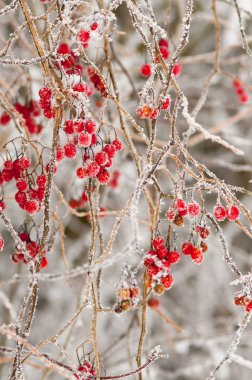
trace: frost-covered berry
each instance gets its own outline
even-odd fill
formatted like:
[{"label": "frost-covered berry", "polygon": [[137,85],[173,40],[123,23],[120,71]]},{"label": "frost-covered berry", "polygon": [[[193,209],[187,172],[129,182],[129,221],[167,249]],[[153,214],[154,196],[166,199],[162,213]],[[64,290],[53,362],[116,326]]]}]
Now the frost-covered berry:
[{"label": "frost-covered berry", "polygon": [[192,260],[197,264],[201,264],[203,260],[203,257],[204,259],[203,253],[201,249],[197,247],[193,247],[193,250],[191,254]]},{"label": "frost-covered berry", "polygon": [[230,221],[234,221],[238,219],[239,219],[240,215],[240,211],[238,207],[233,205],[233,206],[228,207],[228,209],[226,211],[227,217]]},{"label": "frost-covered berry", "polygon": [[35,200],[27,201],[29,200],[27,200],[24,205],[24,210],[28,213],[32,215],[36,213],[38,210],[39,206],[37,201]]},{"label": "frost-covered berry", "polygon": [[122,149],[122,144],[120,140],[116,139],[112,141],[112,143],[116,150],[119,151]]},{"label": "frost-covered berry", "polygon": [[166,276],[161,278],[161,281],[164,286],[166,289],[170,289],[172,287],[174,280],[172,275],[170,274],[169,274]]},{"label": "frost-covered berry", "polygon": [[164,238],[160,236],[158,236],[152,240],[152,245],[155,250],[157,250],[163,246],[164,242]]},{"label": "frost-covered berry", "polygon": [[86,85],[82,83],[78,83],[73,86],[73,91],[83,93],[87,92],[86,91]]},{"label": "frost-covered berry", "polygon": [[45,175],[39,175],[36,180],[36,182],[38,186],[38,187],[43,188],[47,187],[46,186],[47,179]]},{"label": "frost-covered berry", "polygon": [[183,243],[182,248],[182,253],[185,255],[191,255],[193,252],[194,247],[192,243],[188,242],[184,242],[186,243]]},{"label": "frost-covered berry", "polygon": [[19,165],[21,169],[25,169],[24,170],[29,168],[31,164],[31,162],[30,158],[26,157],[21,157],[19,160]]},{"label": "frost-covered berry", "polygon": [[107,144],[106,146],[105,144],[104,150],[108,155],[109,158],[113,158],[116,153],[116,149],[114,145],[112,144]]},{"label": "frost-covered berry", "polygon": [[56,153],[56,159],[57,161],[61,161],[63,160],[65,156],[64,149],[60,147],[58,147]]},{"label": "frost-covered berry", "polygon": [[76,156],[77,152],[75,145],[72,143],[67,143],[64,147],[65,156],[68,158],[74,158]]},{"label": "frost-covered berry", "polygon": [[157,249],[157,256],[159,260],[162,260],[166,258],[168,254],[168,251],[166,247],[162,245],[161,247]]},{"label": "frost-covered berry", "polygon": [[168,254],[168,260],[169,264],[177,264],[180,260],[180,255],[178,251],[170,251]]},{"label": "frost-covered berry", "polygon": [[89,134],[93,134],[95,131],[96,133],[97,127],[95,122],[91,120],[87,120],[85,124],[85,128],[86,130]]},{"label": "frost-covered berry", "polygon": [[188,212],[189,216],[194,217],[198,215],[200,210],[200,207],[198,203],[194,201],[193,201],[188,204]]},{"label": "frost-covered berry", "polygon": [[102,166],[106,165],[107,162],[109,158],[108,157],[107,153],[103,151],[99,152],[95,155],[95,161],[96,161],[98,165]]},{"label": "frost-covered berry", "polygon": [[92,137],[89,133],[85,132],[83,132],[79,134],[78,139],[78,145],[82,147],[89,147],[91,145],[92,141]]},{"label": "frost-covered berry", "polygon": [[151,66],[149,64],[145,64],[141,66],[141,73],[143,77],[149,77],[151,74]]},{"label": "frost-covered berry", "polygon": [[175,219],[176,213],[174,209],[172,208],[171,208],[166,212],[166,216],[167,220],[172,221]]},{"label": "frost-covered berry", "polygon": [[80,167],[76,169],[76,173],[77,177],[81,178],[82,179],[87,177],[88,175],[87,169],[83,167]]},{"label": "frost-covered berry", "polygon": [[108,171],[106,170],[104,170],[98,174],[97,177],[97,178],[101,184],[106,184],[108,183],[110,179],[110,175]]},{"label": "frost-covered berry", "polygon": [[28,188],[28,184],[25,179],[18,179],[16,183],[17,189],[20,191],[26,191]]},{"label": "frost-covered berry", "polygon": [[179,212],[177,213],[181,216],[185,216],[187,213],[187,206],[186,202],[182,199],[178,198],[179,199],[176,199],[174,203],[174,208]]},{"label": "frost-covered berry", "polygon": [[227,216],[226,209],[221,205],[216,205],[214,208],[214,209],[213,213],[215,218],[219,221],[221,221],[225,220],[226,216]]},{"label": "frost-covered berry", "polygon": [[93,162],[89,164],[87,168],[87,173],[89,177],[94,178],[96,177],[100,170],[100,166],[96,163],[98,162]]}]

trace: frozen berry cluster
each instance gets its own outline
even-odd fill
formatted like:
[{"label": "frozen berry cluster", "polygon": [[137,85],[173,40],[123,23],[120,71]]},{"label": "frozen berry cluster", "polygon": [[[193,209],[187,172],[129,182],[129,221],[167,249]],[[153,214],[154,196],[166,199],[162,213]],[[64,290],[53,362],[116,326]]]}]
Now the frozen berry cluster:
[{"label": "frozen berry cluster", "polygon": [[150,250],[145,254],[144,264],[146,268],[147,278],[147,286],[153,288],[156,293],[160,295],[164,293],[165,289],[169,289],[173,284],[173,276],[169,273],[171,269],[171,266],[178,263],[180,259],[180,253],[176,250],[171,251],[165,246],[163,237],[157,235],[152,241],[152,246]]},{"label": "frozen berry cluster", "polygon": [[[40,244],[31,238],[29,233],[26,228],[22,226],[22,232],[19,233],[19,238],[20,236],[21,241],[25,243],[26,250],[28,254],[27,258],[18,248],[14,253],[13,253],[11,258],[13,263],[17,264],[20,263],[28,264],[30,260],[34,260],[37,256],[40,251]],[[48,262],[46,255],[46,250],[44,249],[42,253],[41,269],[47,268]]]},{"label": "frozen berry cluster", "polygon": [[[38,134],[42,131],[43,127],[43,126],[38,118],[41,114],[41,110],[40,106],[38,102],[34,100],[31,100],[28,104],[24,105],[20,104],[21,103],[16,103],[13,105],[17,112],[20,113],[25,121],[25,124],[30,134]],[[6,125],[10,122],[11,118],[10,113],[9,115],[6,111],[1,115],[0,120],[0,124],[2,125]]]}]

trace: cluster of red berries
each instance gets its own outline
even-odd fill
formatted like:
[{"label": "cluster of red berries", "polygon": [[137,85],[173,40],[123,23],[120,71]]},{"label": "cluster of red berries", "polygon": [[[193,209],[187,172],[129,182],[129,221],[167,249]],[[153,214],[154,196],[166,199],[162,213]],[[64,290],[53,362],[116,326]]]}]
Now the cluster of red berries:
[{"label": "cluster of red berries", "polygon": [[[159,40],[159,48],[161,55],[164,60],[168,59],[170,54],[169,49],[169,44],[167,40],[163,38]],[[156,63],[159,63],[159,58],[160,57],[156,56]]]},{"label": "cluster of red berries", "polygon": [[133,287],[123,287],[119,289],[117,293],[118,299],[118,303],[115,308],[115,311],[118,313],[129,310],[135,305],[138,303],[140,293],[140,289],[137,287],[131,286]]},{"label": "cluster of red berries", "polygon": [[100,92],[102,97],[107,97],[108,94],[107,93],[104,82],[103,81],[101,78],[95,71],[92,67],[88,67],[87,72],[89,76],[90,82],[93,83],[94,87]]},{"label": "cluster of red berries", "polygon": [[[30,237],[28,232],[20,232],[19,235],[20,239],[25,243],[27,252],[28,252],[29,258],[25,257],[23,253],[18,250],[15,251],[12,255],[12,262],[16,264],[23,262],[25,264],[26,264],[37,256],[40,250],[40,246],[37,242],[32,240]],[[47,267],[48,263],[48,261],[46,257],[46,251],[45,249],[42,253],[41,269],[43,269]]]},{"label": "cluster of red berries", "polygon": [[200,212],[200,208],[199,204],[195,201],[192,201],[187,204],[182,198],[176,198],[171,207],[167,210],[166,216],[167,220],[171,221],[175,224],[179,226],[183,224],[184,222],[184,216],[188,215],[190,217],[196,217],[198,216]]},{"label": "cluster of red berries", "polygon": [[92,33],[98,30],[98,24],[97,22],[93,22],[90,26],[88,30],[82,29],[78,32],[78,39],[81,43],[84,48],[87,48],[89,44],[90,38],[91,40]]},{"label": "cluster of red berries", "polygon": [[83,72],[83,66],[78,63],[79,59],[77,55],[71,50],[70,46],[66,43],[61,43],[58,47],[57,51],[59,63],[61,64],[57,63],[54,64],[57,69],[61,69],[59,68],[62,67],[65,69],[66,74],[70,75],[71,74],[81,75]]},{"label": "cluster of red berries", "polygon": [[239,79],[237,79],[233,80],[233,83],[232,83],[238,98],[241,104],[245,104],[247,103],[249,98],[247,93],[246,92],[242,83]]},{"label": "cluster of red berries", "polygon": [[88,196],[87,195],[86,190],[84,190],[79,198],[80,199],[71,198],[68,203],[71,208],[76,209],[84,209],[85,206],[88,200]]},{"label": "cluster of red berries", "polygon": [[[116,152],[122,149],[122,145],[120,141],[116,137],[111,143],[107,144],[98,152],[94,155],[92,160],[86,148],[86,153],[83,158],[83,166],[76,169],[76,173],[79,178],[83,179],[87,177],[92,178],[97,178],[101,184],[107,184],[110,179],[110,174],[107,169],[112,165],[114,156],[115,156]],[[97,144],[92,144],[92,135],[86,131],[79,134],[78,142],[78,146],[87,148],[91,146]]]},{"label": "cluster of red berries", "polygon": [[214,209],[213,213],[215,218],[219,221],[223,221],[227,218],[230,221],[235,221],[239,219],[240,215],[240,211],[238,207],[234,205],[229,206],[228,208],[223,207],[221,204],[217,204],[214,208]]},{"label": "cluster of red berries", "polygon": [[192,259],[194,263],[199,264],[197,265],[201,264],[204,258],[204,257],[203,253],[207,251],[208,248],[205,242],[201,242],[200,247],[193,245],[190,241],[183,243],[182,248],[182,252],[184,255],[191,256]]},{"label": "cluster of red berries", "polygon": [[163,294],[164,290],[170,288],[173,284],[173,277],[169,273],[171,269],[171,265],[177,264],[180,260],[180,256],[179,252],[175,250],[169,251],[164,244],[164,239],[160,236],[158,236],[152,240],[152,247],[145,256],[144,265],[146,266],[147,280],[147,286],[152,287],[157,294]]},{"label": "cluster of red berries", "polygon": [[[84,376],[83,377],[77,374],[74,374],[74,377],[79,380],[91,380],[95,378],[95,373],[94,369],[92,365],[89,361],[85,360],[82,365],[78,367],[78,372],[82,372]],[[88,376],[89,375],[91,376]]]},{"label": "cluster of red berries", "polygon": [[239,306],[243,306],[247,312],[251,312],[252,310],[252,301],[251,297],[249,297],[245,295],[242,293],[237,293],[234,298],[234,303]]},{"label": "cluster of red berries", "polygon": [[[27,171],[31,165],[31,160],[27,157],[22,157],[13,161],[11,160],[5,160],[4,162],[2,171],[0,173],[0,185],[11,182],[13,180],[15,180],[17,189],[18,190],[15,195],[15,200],[23,210],[30,214],[35,214],[39,210],[41,203],[44,199],[45,194],[46,178],[43,174],[36,177],[36,183],[37,187],[35,189],[32,185],[32,181],[29,180],[29,175]],[[1,209],[4,209],[6,207],[5,203],[1,200]]]},{"label": "cluster of red berries", "polygon": [[[14,104],[14,109],[22,115],[25,121],[25,123],[28,129],[29,133],[34,134],[39,134],[43,128],[43,126],[35,119],[41,114],[41,110],[38,102],[34,100],[32,100],[26,105],[22,105],[19,103]],[[10,115],[8,113],[4,112],[1,116],[0,120],[0,124],[3,125],[7,125],[11,119]]]},{"label": "cluster of red berries", "polygon": [[4,247],[4,240],[1,234],[0,235],[0,252],[3,251]]},{"label": "cluster of red berries", "polygon": [[44,87],[39,90],[40,101],[39,102],[40,107],[43,109],[44,116],[48,119],[52,119],[53,118],[55,114],[55,110],[53,106],[52,105],[52,92],[50,88],[48,87]]}]

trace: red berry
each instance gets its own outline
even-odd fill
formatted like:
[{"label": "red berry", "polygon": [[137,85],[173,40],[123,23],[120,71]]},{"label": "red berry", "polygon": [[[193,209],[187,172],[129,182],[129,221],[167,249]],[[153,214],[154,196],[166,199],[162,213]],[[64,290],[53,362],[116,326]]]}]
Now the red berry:
[{"label": "red berry", "polygon": [[96,133],[97,127],[95,122],[91,120],[87,120],[87,122],[85,124],[85,128],[88,133],[93,134],[95,131]]},{"label": "red berry", "polygon": [[77,168],[76,171],[77,176],[82,179],[87,177],[88,174],[86,169],[83,167],[79,167],[81,168]]},{"label": "red berry", "polygon": [[240,103],[245,104],[247,103],[249,98],[247,93],[245,92],[243,92],[239,97]]},{"label": "red berry", "polygon": [[164,241],[163,237],[159,236],[158,236],[152,240],[152,245],[155,250],[157,250],[163,246],[164,242]]},{"label": "red berry", "polygon": [[252,310],[252,301],[250,301],[247,306],[246,309],[247,312],[251,312]]},{"label": "red berry", "polygon": [[52,92],[50,88],[46,87],[43,87],[45,88],[41,88],[39,91],[39,94],[40,98],[46,99],[50,99],[52,94]]},{"label": "red berry", "polygon": [[82,147],[88,147],[90,146],[92,141],[92,137],[89,133],[85,132],[83,132],[79,134],[78,139],[78,145]]},{"label": "red berry", "polygon": [[78,34],[78,38],[81,43],[85,45],[86,48],[86,45],[88,42],[90,38],[90,34],[89,31],[81,30],[80,30]]},{"label": "red berry", "polygon": [[116,152],[116,150],[115,146],[111,144],[107,144],[107,146],[106,144],[103,150],[107,153],[109,158],[113,158]]},{"label": "red berry", "polygon": [[221,221],[225,220],[226,216],[227,216],[226,211],[226,209],[221,205],[217,205],[214,207],[214,211],[213,213],[215,218],[219,221]]},{"label": "red berry", "polygon": [[177,264],[180,260],[180,255],[178,251],[170,251],[168,254],[168,262],[171,264]]},{"label": "red berry", "polygon": [[162,46],[160,48],[160,52],[162,57],[164,60],[168,59],[169,55],[169,51],[166,47]]},{"label": "red berry", "polygon": [[31,214],[31,215],[36,213],[38,210],[39,206],[37,201],[35,200],[31,200],[33,201],[26,201],[24,205],[24,209],[27,213]]},{"label": "red berry", "polygon": [[68,143],[64,146],[65,156],[68,158],[74,158],[76,156],[77,152],[75,145],[72,143]]},{"label": "red berry", "polygon": [[174,208],[179,212],[177,213],[181,216],[185,216],[187,213],[187,206],[184,200],[179,198],[177,199],[176,199],[174,203]]},{"label": "red berry", "polygon": [[19,179],[18,181],[17,179],[16,185],[18,190],[21,191],[26,191],[28,187],[28,185],[25,179]]},{"label": "red berry", "polygon": [[168,41],[166,39],[162,38],[159,40],[159,46],[162,47],[160,46],[168,48]]},{"label": "red berry", "polygon": [[87,168],[87,173],[89,177],[94,178],[96,177],[100,170],[100,166],[96,163],[98,162],[93,162],[89,164]]},{"label": "red berry", "polygon": [[101,184],[106,184],[108,183],[110,179],[110,175],[108,171],[106,170],[104,170],[98,174],[97,177],[97,178]]},{"label": "red berry", "polygon": [[173,72],[174,76],[178,76],[180,75],[182,70],[182,67],[181,63],[176,63],[173,68]]},{"label": "red berry", "polygon": [[161,281],[165,288],[168,289],[172,287],[174,280],[171,274],[169,274],[166,276],[161,278]]},{"label": "red berry", "polygon": [[145,64],[141,66],[141,72],[142,76],[147,77],[149,77],[151,74],[151,66],[149,64]]},{"label": "red berry", "polygon": [[64,130],[66,134],[73,134],[74,132],[74,124],[72,120],[67,120],[64,127]]},{"label": "red berry", "polygon": [[120,140],[116,139],[112,142],[112,143],[118,152],[119,151],[122,149],[122,144]]},{"label": "red berry", "polygon": [[43,188],[47,187],[46,186],[47,179],[45,175],[39,175],[36,180],[36,182],[38,186],[38,187]]},{"label": "red berry", "polygon": [[166,216],[167,220],[172,221],[175,219],[176,214],[173,208],[171,208],[166,212]]},{"label": "red berry", "polygon": [[203,253],[200,248],[196,247],[193,247],[193,251],[191,255],[193,261],[197,264],[201,264],[201,261],[202,263],[204,257],[203,254]]},{"label": "red berry", "polygon": [[239,219],[240,215],[240,211],[238,207],[236,206],[230,206],[229,208],[228,206],[227,213],[227,217],[230,221],[234,221],[238,219]]},{"label": "red berry", "polygon": [[170,98],[168,97],[162,100],[162,104],[161,109],[163,110],[167,110],[169,108],[170,104]]},{"label": "red berry", "polygon": [[13,162],[11,160],[7,160],[3,163],[5,164],[3,165],[5,169],[10,170],[14,169],[13,168]]},{"label": "red berry", "polygon": [[27,199],[26,193],[22,192],[20,192],[20,191],[15,194],[15,199],[18,204],[22,207],[23,207]]},{"label": "red berry", "polygon": [[30,158],[26,157],[21,157],[19,160],[19,164],[20,168],[25,170],[29,168],[31,164],[31,162]]},{"label": "red berry", "polygon": [[91,24],[90,28],[93,32],[94,31],[98,28],[98,24],[99,23],[95,22]]},{"label": "red berry", "polygon": [[193,201],[188,204],[188,212],[189,216],[192,216],[193,217],[198,215],[200,210],[200,207],[198,203],[194,201]]},{"label": "red berry", "polygon": [[60,147],[59,147],[56,152],[56,159],[57,161],[61,161],[63,160],[65,156],[64,149]]},{"label": "red berry", "polygon": [[42,257],[41,265],[41,269],[43,269],[47,267],[48,265],[48,261],[46,257],[44,257],[46,256]]},{"label": "red berry", "polygon": [[159,271],[159,268],[154,264],[150,264],[152,265],[148,265],[146,269],[146,271],[149,277],[150,276],[157,275]]},{"label": "red berry", "polygon": [[73,90],[76,92],[85,93],[86,91],[86,85],[82,83],[78,83],[73,86]]},{"label": "red berry", "polygon": [[182,253],[185,255],[191,255],[193,252],[194,246],[189,242],[185,242],[184,244],[183,242],[182,249]]},{"label": "red berry", "polygon": [[108,156],[106,152],[102,151],[98,153],[97,153],[95,157],[95,161],[96,161],[98,165],[103,166],[106,164],[108,160]]},{"label": "red berry", "polygon": [[160,261],[161,260],[162,260],[166,258],[168,253],[168,251],[165,246],[161,246],[161,247],[157,249],[157,255]]},{"label": "red berry", "polygon": [[4,112],[1,116],[0,119],[0,123],[1,125],[5,125],[8,124],[11,118],[10,115]]},{"label": "red berry", "polygon": [[58,54],[70,54],[71,51],[69,45],[66,43],[61,43],[58,48],[57,51]]}]

